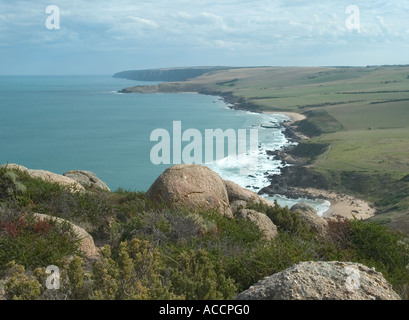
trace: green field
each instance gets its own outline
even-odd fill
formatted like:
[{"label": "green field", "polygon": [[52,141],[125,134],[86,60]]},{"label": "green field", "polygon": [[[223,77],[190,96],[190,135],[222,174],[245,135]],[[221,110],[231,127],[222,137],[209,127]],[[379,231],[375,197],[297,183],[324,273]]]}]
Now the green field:
[{"label": "green field", "polygon": [[385,66],[383,67],[276,67],[244,68],[211,72],[191,80],[177,83],[163,83],[154,89],[161,92],[193,91],[216,94],[230,94],[245,108],[257,109],[261,111],[290,111],[306,114],[308,118],[299,125],[300,130],[311,137],[310,142],[331,145],[309,165],[311,169],[322,174],[332,181],[331,188],[337,191],[347,192],[357,195],[374,203],[379,214],[372,219],[409,233],[409,178],[405,177],[409,175],[409,66]]}]

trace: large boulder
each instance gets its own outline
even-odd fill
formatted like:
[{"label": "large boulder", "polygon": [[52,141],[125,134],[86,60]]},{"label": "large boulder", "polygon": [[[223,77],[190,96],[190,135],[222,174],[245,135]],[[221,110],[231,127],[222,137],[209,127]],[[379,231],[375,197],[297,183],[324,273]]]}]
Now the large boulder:
[{"label": "large boulder", "polygon": [[327,220],[320,216],[318,214],[315,208],[308,204],[304,202],[300,202],[291,207],[291,211],[299,213],[304,221],[306,221],[312,231],[320,235],[326,237],[328,230],[328,224]]},{"label": "large boulder", "polygon": [[269,206],[274,206],[274,204],[266,199],[262,198],[258,194],[254,192],[241,187],[237,184],[233,182],[228,180],[224,180],[224,182],[230,203],[232,203],[238,201],[252,202],[257,204],[261,203],[266,205]]},{"label": "large boulder", "polygon": [[29,169],[23,166],[15,164],[6,164],[1,166],[11,170],[18,170],[26,173],[33,178],[38,178],[51,183],[55,183],[67,188],[71,192],[76,193],[74,192],[85,191],[84,187],[79,183],[71,178],[67,177],[47,171],[41,170],[35,170]]},{"label": "large boulder", "polygon": [[41,220],[53,220],[59,223],[69,223],[76,234],[80,240],[80,249],[87,258],[94,258],[98,256],[98,251],[96,247],[92,236],[82,228],[76,225],[69,221],[59,218],[43,214],[36,213],[34,216]]},{"label": "large boulder", "polygon": [[262,231],[264,235],[264,239],[267,241],[270,241],[275,238],[278,234],[277,228],[268,216],[262,213],[258,212],[254,210],[244,209],[240,209],[235,216],[238,218],[245,219],[249,221],[251,221]]},{"label": "large boulder", "polygon": [[146,193],[147,199],[155,205],[161,206],[164,203],[169,206],[174,208],[181,209],[186,208],[190,210],[197,211],[201,209],[208,210],[216,210],[228,217],[233,217],[231,209],[229,205],[229,198],[223,181],[219,175],[204,166],[183,164],[184,165],[176,165],[169,168],[163,172]]},{"label": "large boulder", "polygon": [[85,171],[75,170],[74,171],[70,171],[63,174],[63,176],[70,178],[76,181],[84,187],[90,187],[99,189],[110,192],[111,191],[108,186],[93,173],[89,171]]},{"label": "large boulder", "polygon": [[241,300],[401,300],[400,296],[393,290],[391,285],[386,281],[382,274],[361,264],[348,262],[338,262],[303,262],[293,266],[285,271],[275,274],[260,281],[245,291],[239,294],[236,299]]}]

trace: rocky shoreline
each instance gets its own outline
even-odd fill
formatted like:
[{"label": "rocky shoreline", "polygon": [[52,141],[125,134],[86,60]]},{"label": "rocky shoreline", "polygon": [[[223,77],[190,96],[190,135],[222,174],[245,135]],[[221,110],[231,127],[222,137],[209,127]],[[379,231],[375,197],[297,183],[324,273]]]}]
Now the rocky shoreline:
[{"label": "rocky shoreline", "polygon": [[[328,198],[322,194],[318,195],[308,191],[307,188],[327,189],[328,183],[324,177],[312,172],[305,167],[307,160],[292,153],[295,147],[295,145],[281,150],[267,150],[267,154],[275,160],[281,161],[284,166],[281,170],[281,175],[271,175],[268,177],[270,185],[262,189],[257,193],[260,195],[266,195],[273,196],[278,194],[291,199],[299,199],[301,198],[315,200],[328,200]],[[288,141],[298,143],[310,139],[298,130],[298,123],[307,118],[305,115],[292,112],[285,112],[277,111],[276,114],[285,114],[292,119],[281,124],[285,129],[283,133]],[[202,91],[201,94],[217,95],[222,98],[223,102],[233,110],[245,110],[251,112],[256,112],[263,113],[258,106],[244,101],[244,99],[235,97],[232,93],[226,93]],[[276,112],[272,111],[267,113],[273,114]]]},{"label": "rocky shoreline", "polygon": [[[281,175],[270,175],[269,178],[270,185],[260,190],[258,194],[265,194],[272,196],[279,194],[292,199],[306,198],[311,200],[322,199],[326,197],[313,195],[302,188],[306,188],[313,187],[318,189],[327,187],[327,183],[323,177],[317,174],[311,172],[304,166],[308,163],[306,159],[295,155],[292,151],[294,150],[295,146],[290,147],[282,150],[266,151],[269,155],[273,156],[275,160],[281,161],[284,167],[281,170]],[[283,133],[288,141],[292,142],[299,143],[309,138],[305,136],[297,130],[297,125],[298,121],[291,120],[282,124],[285,129]]]},{"label": "rocky shoreline", "polygon": [[[272,156],[274,160],[282,161],[283,167],[280,174],[271,174],[268,178],[270,185],[259,190],[258,194],[271,196],[280,195],[296,200],[301,198],[313,200],[325,200],[330,201],[331,207],[327,214],[334,216],[339,215],[351,218],[351,214],[358,214],[358,218],[360,217],[365,219],[374,215],[375,211],[372,205],[364,201],[351,196],[338,193],[333,193],[330,191],[330,183],[325,176],[319,174],[308,168],[309,159],[301,156],[297,155],[296,146],[292,146],[281,150],[273,150],[267,151],[268,155]],[[285,129],[283,133],[288,141],[299,144],[306,141],[311,138],[302,133],[298,128],[300,123],[307,120],[308,115],[293,112],[273,111],[263,112],[258,105],[248,101],[244,98],[235,96],[231,91],[225,92],[217,91],[196,85],[188,85],[182,86],[178,83],[166,83],[162,84],[149,86],[141,86],[125,88],[119,92],[124,93],[184,93],[188,92],[219,97],[231,110],[242,110],[257,113],[286,114],[292,119],[281,124]],[[305,145],[307,149],[311,147],[310,145]],[[356,206],[357,202],[361,205]]]},{"label": "rocky shoreline", "polygon": [[[301,198],[315,200],[320,199],[328,200],[324,195],[315,195],[301,188],[307,188],[311,187],[318,188],[326,188],[326,184],[322,182],[316,183],[323,178],[317,174],[312,174],[304,167],[307,163],[306,159],[295,155],[290,152],[294,149],[294,145],[288,148],[280,150],[267,150],[267,154],[275,160],[281,161],[285,167],[281,169],[281,175],[271,175],[268,177],[270,185],[262,189],[257,193],[260,195],[266,195],[273,196],[278,194],[291,199],[299,199]],[[308,118],[304,115],[291,112],[285,112],[277,111],[276,114],[285,114],[292,119],[281,124],[285,129],[283,133],[288,141],[299,143],[310,138],[298,131],[298,122]],[[257,105],[245,101],[244,98],[237,98],[230,92],[226,93],[218,92],[210,92],[202,89],[198,94],[214,95],[219,96],[228,107],[234,110],[245,110],[251,112],[263,113]],[[267,113],[276,113],[272,111]],[[303,181],[299,180],[301,176]]]},{"label": "rocky shoreline", "polygon": [[[270,155],[274,156],[274,160],[281,160],[284,166],[281,170],[281,175],[269,175],[270,185],[260,190],[259,195],[265,194],[272,196],[279,194],[291,199],[297,199],[326,200],[331,203],[330,209],[322,215],[326,218],[341,217],[349,219],[368,219],[374,216],[376,212],[375,206],[365,201],[350,195],[330,191],[330,181],[324,176],[311,170],[307,167],[308,159],[303,157],[297,156],[295,151],[296,145],[282,150],[268,151]],[[291,121],[283,123],[285,129],[284,133],[289,141],[300,143],[310,139],[297,130],[297,125],[300,121]]]},{"label": "rocky shoreline", "polygon": [[[287,140],[297,144],[280,150],[267,150],[267,154],[275,160],[281,161],[283,166],[279,175],[275,174],[271,174],[268,178],[270,185],[259,190],[258,194],[272,197],[279,195],[292,199],[326,200],[331,204],[329,210],[323,213],[323,217],[328,219],[340,217],[350,219],[368,219],[374,216],[376,212],[374,205],[363,200],[350,195],[331,191],[331,183],[325,176],[311,170],[308,166],[311,160],[307,157],[299,156],[298,145],[310,139],[311,138],[299,130],[299,126],[303,121],[308,119],[308,115],[293,112],[273,111],[264,112],[260,110],[259,106],[248,102],[241,98],[237,98],[230,92],[226,93],[201,91],[200,94],[218,95],[232,110],[245,110],[251,112],[278,114],[285,114],[292,120],[286,121],[281,124],[284,128],[283,132]],[[318,155],[329,149],[330,145],[323,145],[303,144],[304,152]]]}]

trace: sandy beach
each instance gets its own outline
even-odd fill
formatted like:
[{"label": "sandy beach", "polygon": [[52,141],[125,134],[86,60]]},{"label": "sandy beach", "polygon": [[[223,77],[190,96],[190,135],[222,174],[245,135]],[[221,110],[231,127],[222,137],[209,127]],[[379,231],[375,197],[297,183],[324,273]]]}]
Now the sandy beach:
[{"label": "sandy beach", "polygon": [[375,209],[367,202],[363,200],[357,198],[353,196],[311,188],[306,189],[300,189],[306,192],[315,197],[322,196],[331,203],[330,209],[322,215],[323,217],[329,219],[334,217],[339,216],[349,219],[353,219],[354,217],[359,220],[365,220],[374,216],[375,214]]},{"label": "sandy beach", "polygon": [[293,112],[288,112],[270,111],[263,111],[263,113],[270,114],[280,114],[285,115],[291,118],[293,122],[301,121],[302,120],[306,119],[306,116],[302,114]]}]

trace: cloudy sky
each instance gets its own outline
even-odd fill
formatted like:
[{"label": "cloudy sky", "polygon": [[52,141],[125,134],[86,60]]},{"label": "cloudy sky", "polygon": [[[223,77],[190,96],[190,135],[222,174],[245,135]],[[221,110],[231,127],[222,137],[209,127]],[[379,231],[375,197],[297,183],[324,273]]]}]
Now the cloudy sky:
[{"label": "cloudy sky", "polygon": [[[352,1],[294,0],[290,1],[276,0],[204,0],[198,1],[168,0],[0,0],[0,74],[110,74],[125,70],[164,67],[221,65],[238,66],[313,66],[396,64],[409,64],[409,0],[358,0]],[[56,26],[56,20],[50,19],[54,12],[46,13],[46,8],[50,5],[58,6],[60,12],[59,29],[48,29],[46,21]],[[352,5],[359,9],[359,21],[356,10],[347,12],[347,8]]]}]

